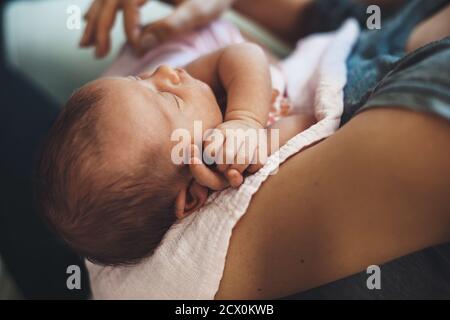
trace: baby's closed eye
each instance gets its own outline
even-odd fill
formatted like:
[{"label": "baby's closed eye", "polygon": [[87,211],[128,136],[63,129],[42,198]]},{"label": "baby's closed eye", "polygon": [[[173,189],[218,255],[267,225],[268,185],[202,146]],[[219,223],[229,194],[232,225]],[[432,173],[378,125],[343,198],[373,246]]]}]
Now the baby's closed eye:
[{"label": "baby's closed eye", "polygon": [[181,110],[181,102],[179,101],[182,101],[178,96],[174,94],[169,92],[164,91],[159,93],[167,99],[172,99],[177,107],[177,108]]}]

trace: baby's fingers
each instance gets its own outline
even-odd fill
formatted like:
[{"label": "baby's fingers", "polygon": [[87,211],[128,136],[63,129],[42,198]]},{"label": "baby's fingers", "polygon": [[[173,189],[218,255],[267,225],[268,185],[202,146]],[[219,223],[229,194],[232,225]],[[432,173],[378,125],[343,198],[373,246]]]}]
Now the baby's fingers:
[{"label": "baby's fingers", "polygon": [[240,172],[235,169],[228,169],[225,174],[226,177],[231,187],[236,188],[240,186],[243,182],[244,180],[243,176]]},{"label": "baby's fingers", "polygon": [[247,172],[251,174],[255,173],[261,169],[264,165],[261,163],[256,163],[258,164],[253,164],[248,167]]},{"label": "baby's fingers", "polygon": [[267,157],[259,153],[261,149],[258,147],[255,151],[253,158],[252,163],[247,169],[247,172],[251,174],[255,173],[261,169],[263,167],[267,160]]},{"label": "baby's fingers", "polygon": [[256,153],[257,147],[256,143],[252,141],[246,141],[246,143],[243,143],[240,147],[235,159],[234,164],[230,165],[230,169],[234,169],[238,171],[238,172],[242,174],[253,162],[254,154]]},{"label": "baby's fingers", "polygon": [[209,188],[213,190],[221,190],[225,189],[228,185],[227,181],[221,174],[214,171],[209,168],[203,163],[199,154],[200,153],[197,146],[192,146],[192,155],[190,163],[190,169],[192,174],[194,178],[199,184]]}]

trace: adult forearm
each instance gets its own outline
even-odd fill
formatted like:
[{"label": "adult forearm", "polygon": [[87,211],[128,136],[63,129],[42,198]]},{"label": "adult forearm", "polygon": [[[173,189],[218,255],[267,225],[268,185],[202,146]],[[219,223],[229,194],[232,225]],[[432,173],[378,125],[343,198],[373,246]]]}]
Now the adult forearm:
[{"label": "adult forearm", "polygon": [[[273,32],[282,39],[289,42],[294,42],[302,37],[315,32],[319,32],[324,30],[317,30],[317,26],[320,25],[320,20],[328,18],[319,15],[316,4],[317,0],[266,0],[262,1],[248,0],[237,0],[234,4],[234,9],[258,23]],[[380,6],[382,10],[390,12],[403,4],[406,0],[353,0],[355,5],[370,5],[375,4]],[[331,7],[328,11],[335,9]]]},{"label": "adult forearm", "polygon": [[268,179],[254,197],[248,210],[233,231],[223,278],[217,298],[271,298],[283,296],[325,284],[364,270],[370,265],[379,264],[424,248],[450,240],[450,202],[447,195],[450,185],[449,155],[450,141],[450,127],[445,120],[398,109],[379,109],[364,112],[356,117],[329,139],[293,157],[285,164],[281,166],[277,174]]},{"label": "adult forearm", "polygon": [[234,5],[233,8],[242,14],[248,17],[273,32],[281,38],[287,41],[295,41],[302,35],[309,33],[306,29],[306,18],[307,12],[314,0],[266,0],[262,1],[248,0],[237,0]]}]

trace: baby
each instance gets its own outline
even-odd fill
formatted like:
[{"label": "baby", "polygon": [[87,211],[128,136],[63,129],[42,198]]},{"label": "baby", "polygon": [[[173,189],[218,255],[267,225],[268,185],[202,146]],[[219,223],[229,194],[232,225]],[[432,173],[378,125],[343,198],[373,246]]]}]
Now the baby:
[{"label": "baby", "polygon": [[[268,62],[264,51],[254,44],[242,43],[229,46],[199,58],[182,69],[174,69],[162,65],[154,72],[124,78],[116,77],[99,79],[84,86],[72,95],[50,132],[38,163],[38,197],[44,217],[72,248],[91,261],[105,265],[133,264],[153,253],[167,231],[178,219],[182,219],[202,206],[207,199],[209,191],[240,186],[246,174],[256,172],[262,164],[254,161],[258,144],[251,147],[241,146],[230,148],[226,142],[236,130],[255,130],[265,128],[271,106],[278,93],[273,91]],[[219,163],[212,167],[204,164],[195,144],[187,146],[192,152],[190,163],[175,164],[170,157],[175,142],[170,139],[175,129],[185,129],[194,138],[194,121],[201,121],[203,130],[216,129],[223,134],[222,155],[210,154]],[[279,129],[279,146],[315,122],[313,116],[291,116],[274,123],[268,129]],[[243,163],[220,163],[221,156],[228,159],[244,159]]]}]

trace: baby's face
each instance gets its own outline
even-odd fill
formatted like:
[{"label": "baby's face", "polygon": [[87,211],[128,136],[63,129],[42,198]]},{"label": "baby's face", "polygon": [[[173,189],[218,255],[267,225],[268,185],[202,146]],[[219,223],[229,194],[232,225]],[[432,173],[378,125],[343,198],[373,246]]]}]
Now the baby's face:
[{"label": "baby's face", "polygon": [[99,126],[102,136],[108,143],[109,159],[125,165],[136,159],[141,152],[153,148],[158,148],[162,158],[170,159],[170,154],[173,143],[169,140],[174,129],[182,128],[188,130],[194,138],[194,121],[201,120],[203,130],[213,128],[222,122],[222,114],[210,86],[192,77],[184,70],[161,66],[155,72],[143,74],[138,77],[114,78],[106,78],[97,80],[88,85],[103,89],[105,96],[101,103]]}]

